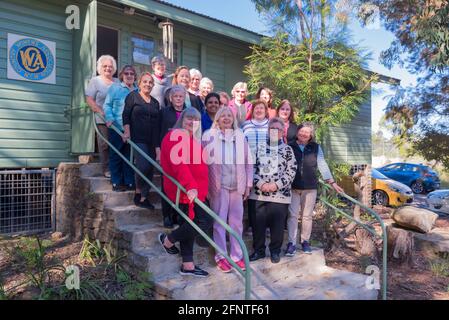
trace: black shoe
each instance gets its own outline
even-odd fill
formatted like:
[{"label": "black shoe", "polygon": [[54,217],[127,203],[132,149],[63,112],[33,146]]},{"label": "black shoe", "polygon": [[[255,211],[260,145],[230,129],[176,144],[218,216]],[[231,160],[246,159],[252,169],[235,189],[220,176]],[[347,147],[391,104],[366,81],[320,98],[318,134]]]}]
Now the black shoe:
[{"label": "black shoe", "polygon": [[139,207],[144,208],[151,210],[154,210],[155,209],[154,205],[149,202],[148,198],[147,198],[143,201],[138,201],[140,202],[136,205]]},{"label": "black shoe", "polygon": [[254,252],[254,253],[249,256],[249,260],[251,261],[255,261],[266,257],[265,253]]},{"label": "black shoe", "polygon": [[210,274],[204,270],[200,269],[199,267],[195,266],[193,270],[185,270],[182,265],[181,268],[179,272],[182,275],[189,275],[199,277],[206,277]]},{"label": "black shoe", "polygon": [[138,206],[140,203],[141,195],[140,193],[136,193],[134,196],[134,200],[133,200],[135,205]]},{"label": "black shoe", "polygon": [[129,184],[125,186],[126,191],[134,191],[135,189],[135,185],[131,184]]},{"label": "black shoe", "polygon": [[280,261],[280,254],[278,253],[272,253],[271,256],[271,262],[274,263],[279,263]]},{"label": "black shoe", "polygon": [[122,188],[122,186],[117,184],[112,184],[112,191],[116,192],[120,192],[124,191]]},{"label": "black shoe", "polygon": [[160,233],[158,236],[158,239],[163,248],[167,253],[172,255],[177,254],[179,254],[179,250],[174,244],[172,247],[168,248],[164,245],[165,238],[168,236],[164,233]]},{"label": "black shoe", "polygon": [[173,223],[169,217],[164,217],[163,222],[164,227],[169,229],[173,229],[174,227]]}]

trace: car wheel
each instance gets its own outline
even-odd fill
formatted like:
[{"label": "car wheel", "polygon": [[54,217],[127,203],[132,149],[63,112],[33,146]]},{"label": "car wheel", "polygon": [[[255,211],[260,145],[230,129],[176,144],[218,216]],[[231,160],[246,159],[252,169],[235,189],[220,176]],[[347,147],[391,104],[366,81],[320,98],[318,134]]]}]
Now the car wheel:
[{"label": "car wheel", "polygon": [[424,187],[422,182],[420,181],[416,181],[412,183],[410,187],[415,194],[420,194],[424,192]]},{"label": "car wheel", "polygon": [[374,190],[372,196],[372,201],[374,205],[378,205],[387,206],[389,203],[388,195],[383,191],[381,190]]}]

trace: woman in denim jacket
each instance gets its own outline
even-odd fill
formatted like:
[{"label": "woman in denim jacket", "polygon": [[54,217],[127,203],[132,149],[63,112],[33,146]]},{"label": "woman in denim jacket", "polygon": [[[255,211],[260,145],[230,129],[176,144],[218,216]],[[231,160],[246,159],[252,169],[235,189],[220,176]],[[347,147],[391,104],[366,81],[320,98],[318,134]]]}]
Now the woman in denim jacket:
[{"label": "woman in denim jacket", "polygon": [[[109,88],[103,108],[105,113],[106,125],[108,128],[108,138],[110,143],[116,148],[128,159],[130,158],[130,147],[122,137],[110,127],[112,124],[123,132],[123,127],[122,114],[124,109],[125,99],[131,91],[136,91],[135,81],[137,76],[134,67],[130,65],[126,65],[122,69],[119,74],[120,83],[114,84]],[[109,167],[111,174],[111,180],[113,187],[113,191],[117,191],[134,190],[134,174],[131,168],[116,152],[109,148]]]}]

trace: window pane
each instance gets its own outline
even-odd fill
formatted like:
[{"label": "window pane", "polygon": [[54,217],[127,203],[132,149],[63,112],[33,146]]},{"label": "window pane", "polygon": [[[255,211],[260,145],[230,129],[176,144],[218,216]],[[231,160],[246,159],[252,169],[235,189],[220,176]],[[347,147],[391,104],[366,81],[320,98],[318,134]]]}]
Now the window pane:
[{"label": "window pane", "polygon": [[154,49],[154,40],[149,37],[134,34],[131,38],[132,46],[132,54],[133,64],[136,68],[137,72],[140,74],[143,72],[147,71],[151,72],[151,60],[154,55],[155,50]]}]

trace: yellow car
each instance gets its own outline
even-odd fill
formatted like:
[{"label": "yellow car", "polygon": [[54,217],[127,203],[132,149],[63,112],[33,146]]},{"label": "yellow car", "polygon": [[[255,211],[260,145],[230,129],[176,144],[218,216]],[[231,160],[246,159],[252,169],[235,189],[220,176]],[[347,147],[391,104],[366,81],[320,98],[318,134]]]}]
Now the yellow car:
[{"label": "yellow car", "polygon": [[[397,181],[395,181],[387,177],[375,169],[372,169],[372,201],[373,205],[378,205],[398,207],[404,205],[404,204],[413,202],[413,191],[407,186]],[[353,183],[351,177],[344,177],[340,183],[347,194],[353,197],[357,196],[355,192]]]}]

